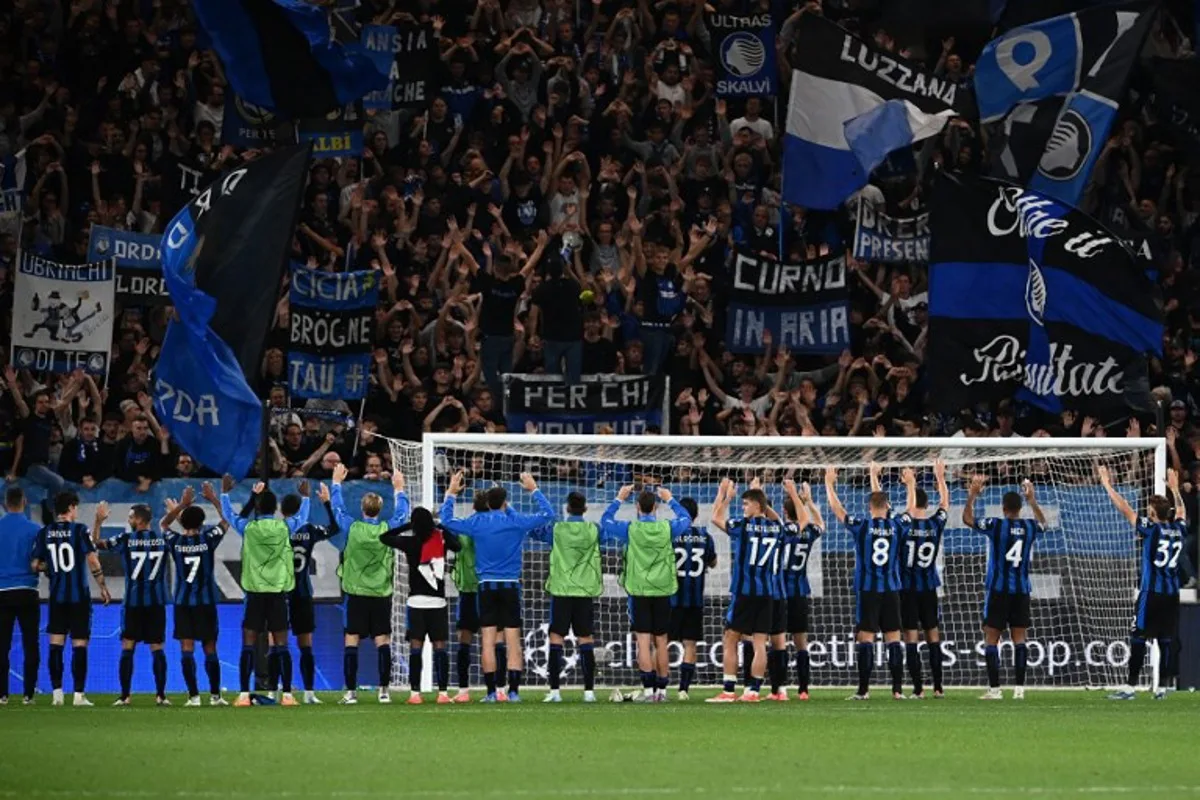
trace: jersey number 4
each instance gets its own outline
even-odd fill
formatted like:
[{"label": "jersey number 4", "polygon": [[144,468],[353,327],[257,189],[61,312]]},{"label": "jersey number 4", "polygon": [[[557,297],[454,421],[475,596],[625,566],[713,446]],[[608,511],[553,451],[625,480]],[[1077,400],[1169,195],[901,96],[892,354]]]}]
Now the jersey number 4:
[{"label": "jersey number 4", "polygon": [[1025,541],[1022,539],[1016,539],[1010,546],[1005,555],[1005,559],[1014,569],[1020,567],[1023,559]]}]

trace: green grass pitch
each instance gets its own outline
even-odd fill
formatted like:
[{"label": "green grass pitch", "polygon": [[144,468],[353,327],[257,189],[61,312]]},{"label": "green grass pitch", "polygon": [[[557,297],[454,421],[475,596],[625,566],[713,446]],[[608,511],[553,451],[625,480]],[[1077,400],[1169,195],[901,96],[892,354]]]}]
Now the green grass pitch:
[{"label": "green grass pitch", "polygon": [[112,696],[94,696],[95,709],[53,708],[45,696],[36,707],[0,707],[0,798],[246,798],[443,799],[466,798],[672,798],[677,797],[840,798],[1200,797],[1194,734],[1200,696],[1183,692],[1158,703],[1142,693],[1135,702],[1109,702],[1099,692],[1031,691],[1025,701],[980,702],[977,691],[958,691],[941,701],[895,702],[882,691],[868,703],[845,703],[845,691],[818,691],[809,703],[712,706],[699,701],[648,706],[607,703],[581,705],[578,692],[567,692],[562,705],[542,705],[542,691],[529,690],[522,706],[434,705],[407,707],[398,691],[391,706],[381,706],[365,691],[357,707],[339,707],[331,693],[319,707],[155,708],[151,697],[135,696],[133,708],[111,708]]}]

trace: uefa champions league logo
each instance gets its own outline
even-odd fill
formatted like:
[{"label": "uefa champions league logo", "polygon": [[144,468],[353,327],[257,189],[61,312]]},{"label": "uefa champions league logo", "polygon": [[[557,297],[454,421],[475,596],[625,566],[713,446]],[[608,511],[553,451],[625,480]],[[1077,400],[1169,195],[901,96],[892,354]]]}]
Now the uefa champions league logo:
[{"label": "uefa champions league logo", "polygon": [[[549,646],[549,627],[546,622],[524,633],[524,653],[526,669],[545,681],[549,676],[548,664]],[[579,658],[575,637],[573,633],[564,636],[564,653],[562,675],[565,676],[571,673],[576,666]]]}]

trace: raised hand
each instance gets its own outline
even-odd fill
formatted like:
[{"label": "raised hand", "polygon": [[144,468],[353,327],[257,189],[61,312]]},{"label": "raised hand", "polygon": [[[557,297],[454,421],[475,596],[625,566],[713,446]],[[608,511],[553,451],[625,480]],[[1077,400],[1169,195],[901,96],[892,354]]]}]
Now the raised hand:
[{"label": "raised hand", "polygon": [[827,486],[836,484],[838,472],[837,468],[830,466],[825,469],[824,479]]},{"label": "raised hand", "polygon": [[329,503],[331,500],[331,494],[328,486],[324,483],[320,483],[318,486],[318,497],[321,503]]},{"label": "raised hand", "polygon": [[915,484],[916,480],[914,471],[910,468],[906,468],[902,469],[901,476],[902,481],[907,487]]},{"label": "raised hand", "polygon": [[96,508],[95,516],[96,524],[99,525],[108,519],[109,515],[109,504],[105,501],[101,501]]},{"label": "raised hand", "polygon": [[657,495],[662,502],[666,503],[671,501],[673,495],[672,495],[671,491],[664,486],[658,486]]},{"label": "raised hand", "polygon": [[194,502],[195,494],[193,487],[188,486],[184,488],[179,503],[185,507],[189,506]]},{"label": "raised hand", "polygon": [[405,479],[401,470],[397,469],[392,476],[392,484],[395,492],[403,492],[405,487]]},{"label": "raised hand", "polygon": [[621,502],[627,501],[631,495],[634,489],[634,485],[630,484],[619,487],[616,499]]},{"label": "raised hand", "polygon": [[534,492],[538,489],[536,482],[531,474],[526,472],[521,473],[519,478],[521,487],[529,492]]},{"label": "raised hand", "polygon": [[1173,469],[1168,469],[1167,478],[1167,482],[1169,489],[1173,492],[1178,492],[1180,483],[1179,480],[1179,475],[1177,471]]},{"label": "raised hand", "polygon": [[980,473],[976,473],[971,477],[969,487],[973,492],[977,493],[981,491],[986,482],[986,476]]},{"label": "raised hand", "polygon": [[1097,468],[1097,476],[1102,486],[1107,489],[1111,487],[1111,479],[1109,471],[1107,467],[1103,465],[1099,465]]},{"label": "raised hand", "polygon": [[301,497],[311,497],[311,488],[308,480],[301,480],[298,485],[298,492]]},{"label": "raised hand", "polygon": [[213,504],[216,504],[218,500],[215,490],[211,482],[205,481],[201,486],[201,496],[207,501]]},{"label": "raised hand", "polygon": [[939,458],[933,460],[933,469],[935,477],[938,481],[945,481],[945,462]]},{"label": "raised hand", "polygon": [[465,471],[459,470],[452,475],[447,491],[448,494],[457,496],[463,489],[465,482]]},{"label": "raised hand", "polygon": [[348,470],[343,463],[338,463],[334,468],[332,474],[332,480],[334,485],[339,485],[345,480],[348,474]]},{"label": "raised hand", "polygon": [[222,475],[222,493],[228,494],[233,488],[235,484],[233,477],[228,474]]}]

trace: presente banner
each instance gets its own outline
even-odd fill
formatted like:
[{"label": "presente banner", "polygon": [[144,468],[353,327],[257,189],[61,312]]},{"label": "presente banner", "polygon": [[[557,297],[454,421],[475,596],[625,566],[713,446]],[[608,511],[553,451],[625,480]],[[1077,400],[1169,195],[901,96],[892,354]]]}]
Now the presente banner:
[{"label": "presente banner", "polygon": [[705,22],[717,53],[718,71],[716,93],[720,96],[741,96],[776,97],[778,90],[778,70],[776,64],[775,29],[770,12],[745,15],[718,11],[707,15]]},{"label": "presente banner", "polygon": [[346,273],[319,272],[294,263],[291,270],[290,299],[290,342],[288,360],[291,392],[295,397],[351,400],[364,397],[368,388],[373,340],[374,313],[378,300],[378,273],[372,270]]},{"label": "presente banner", "polygon": [[14,292],[11,363],[22,369],[67,373],[80,368],[93,375],[106,375],[112,345],[115,293],[115,264],[112,259],[81,265],[66,265],[48,260],[27,251],[22,251],[19,259]]},{"label": "presente banner", "polygon": [[170,303],[170,298],[162,275],[161,234],[144,234],[93,225],[90,232],[88,255],[89,260],[98,261],[111,258],[116,260],[116,296],[119,301],[140,305]]},{"label": "presente banner", "polygon": [[875,210],[870,203],[860,202],[854,245],[854,257],[865,261],[892,262],[927,261],[929,253],[929,213],[925,212],[905,217],[893,217]]},{"label": "presente banner", "polygon": [[436,89],[434,84],[435,70],[438,59],[437,39],[430,24],[401,23],[397,25],[365,25],[362,31],[362,44],[375,59],[379,68],[389,74],[389,83],[386,90],[370,92],[363,97],[363,108],[377,110],[424,109],[431,100]]},{"label": "presente banner", "polygon": [[556,376],[509,374],[504,376],[505,387],[504,410],[508,429],[512,432],[525,432],[528,423],[534,424],[537,433],[590,434],[608,432],[619,434],[644,434],[650,426],[666,429],[669,382],[665,376],[615,376],[605,375],[585,376],[580,384],[568,385]]},{"label": "presente banner", "polygon": [[770,330],[775,347],[786,347],[795,353],[838,353],[850,343],[849,296],[844,255],[834,255],[799,263],[779,262],[738,252],[735,256],[732,271],[731,301],[727,313],[726,347],[733,353],[761,353],[764,347],[763,332]]},{"label": "presente banner", "polygon": [[0,235],[9,235],[13,236],[19,248],[20,242],[22,223],[23,196],[19,189],[0,190]]}]

